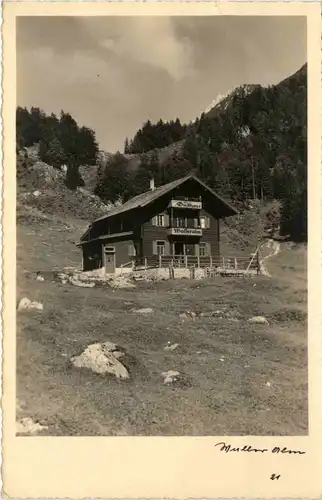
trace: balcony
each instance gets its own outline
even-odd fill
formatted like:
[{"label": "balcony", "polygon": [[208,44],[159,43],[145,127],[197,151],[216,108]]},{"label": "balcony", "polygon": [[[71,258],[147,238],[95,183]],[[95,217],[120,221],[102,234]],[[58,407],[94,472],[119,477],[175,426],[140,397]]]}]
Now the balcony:
[{"label": "balcony", "polygon": [[180,208],[184,209],[201,210],[202,208],[202,202],[200,201],[190,200],[186,200],[172,199],[167,207],[172,208]]},{"label": "balcony", "polygon": [[202,229],[198,228],[180,227],[169,227],[167,230],[167,235],[170,236],[198,236],[198,237],[202,236]]}]

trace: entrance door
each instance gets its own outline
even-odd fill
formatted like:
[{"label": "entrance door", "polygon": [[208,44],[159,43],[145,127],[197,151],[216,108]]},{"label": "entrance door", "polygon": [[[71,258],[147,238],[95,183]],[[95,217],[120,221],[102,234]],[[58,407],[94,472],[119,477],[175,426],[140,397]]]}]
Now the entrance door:
[{"label": "entrance door", "polygon": [[105,247],[105,272],[109,274],[111,273],[115,273],[115,248],[113,247]]},{"label": "entrance door", "polygon": [[174,253],[176,256],[179,255],[184,255],[184,243],[180,242],[175,242],[174,245]]},{"label": "entrance door", "polygon": [[114,273],[115,271],[115,254],[106,254],[105,265],[106,274],[107,273]]}]

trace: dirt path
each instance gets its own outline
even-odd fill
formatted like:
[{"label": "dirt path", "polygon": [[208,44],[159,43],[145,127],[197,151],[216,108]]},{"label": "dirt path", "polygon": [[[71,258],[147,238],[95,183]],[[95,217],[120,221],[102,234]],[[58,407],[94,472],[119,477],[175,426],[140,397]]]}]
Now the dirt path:
[{"label": "dirt path", "polygon": [[269,259],[279,254],[281,250],[281,246],[280,243],[274,240],[270,239],[266,243],[262,245],[262,248],[265,247],[270,249],[271,251],[270,253],[261,259],[260,264],[261,273],[266,276],[271,277],[271,276],[267,269],[265,262]]}]

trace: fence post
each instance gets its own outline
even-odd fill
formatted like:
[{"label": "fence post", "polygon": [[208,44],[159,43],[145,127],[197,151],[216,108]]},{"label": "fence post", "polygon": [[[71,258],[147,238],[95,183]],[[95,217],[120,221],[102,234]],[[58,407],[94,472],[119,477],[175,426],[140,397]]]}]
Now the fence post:
[{"label": "fence post", "polygon": [[257,264],[257,275],[261,274],[260,273],[260,250],[258,249],[256,262]]},{"label": "fence post", "polygon": [[147,258],[144,258],[144,265],[146,271],[147,268]]},{"label": "fence post", "polygon": [[163,255],[159,254],[159,268],[163,267],[162,266],[162,256]]},{"label": "fence post", "polygon": [[237,259],[235,256],[235,269],[238,269]]},{"label": "fence post", "polygon": [[199,269],[200,267],[200,257],[198,253],[197,260],[197,265]]},{"label": "fence post", "polygon": [[212,259],[212,255],[210,255],[210,267],[211,269],[213,264]]},{"label": "fence post", "polygon": [[188,257],[186,254],[184,257],[184,266],[187,267],[188,267]]},{"label": "fence post", "polygon": [[225,259],[223,256],[222,260],[222,264],[224,270],[225,268]]}]

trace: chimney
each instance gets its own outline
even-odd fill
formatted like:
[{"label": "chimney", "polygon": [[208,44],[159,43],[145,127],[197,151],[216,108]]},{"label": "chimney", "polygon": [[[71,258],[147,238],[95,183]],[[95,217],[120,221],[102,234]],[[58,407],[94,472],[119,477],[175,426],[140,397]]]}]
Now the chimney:
[{"label": "chimney", "polygon": [[150,180],[150,190],[153,191],[155,190],[154,178],[152,177]]}]

